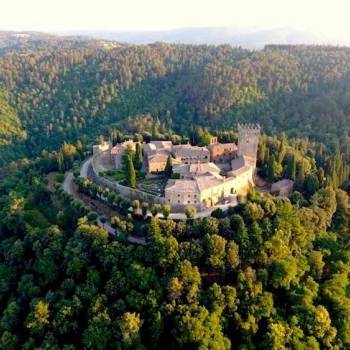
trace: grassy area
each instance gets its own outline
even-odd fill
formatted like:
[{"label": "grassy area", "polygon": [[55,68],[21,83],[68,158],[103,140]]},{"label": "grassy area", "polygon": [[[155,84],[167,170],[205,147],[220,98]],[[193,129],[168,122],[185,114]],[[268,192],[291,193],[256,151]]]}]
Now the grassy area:
[{"label": "grassy area", "polygon": [[[125,183],[127,179],[126,174],[127,173],[123,170],[109,170],[99,174],[100,175],[109,179],[113,181],[115,181],[119,183]],[[137,181],[143,181],[146,177],[146,173],[141,171],[136,171]]]}]

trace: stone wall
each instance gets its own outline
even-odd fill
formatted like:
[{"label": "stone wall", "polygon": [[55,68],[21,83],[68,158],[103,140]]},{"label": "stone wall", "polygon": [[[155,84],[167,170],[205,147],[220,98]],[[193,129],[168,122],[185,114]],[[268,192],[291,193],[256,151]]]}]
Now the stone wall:
[{"label": "stone wall", "polygon": [[110,188],[112,190],[116,191],[125,197],[131,200],[137,199],[141,202],[146,202],[150,204],[165,204],[165,198],[156,196],[139,190],[122,185],[116,182],[103,177],[99,176],[94,163],[94,157],[91,163],[91,172],[89,172],[89,178],[99,185]]},{"label": "stone wall", "polygon": [[[138,200],[141,202],[146,202],[151,205],[156,204],[164,205],[170,203],[167,203],[164,197],[161,197],[150,194],[137,189],[134,189],[120,184],[116,182],[103,177],[99,176],[94,163],[94,159],[93,157],[90,166],[90,171],[88,171],[88,178],[93,181],[99,185],[106,187],[117,192],[121,195],[125,197],[130,200]],[[171,205],[171,211],[173,212],[182,213],[186,211],[187,205]],[[204,209],[202,205],[191,205],[199,212]]]}]

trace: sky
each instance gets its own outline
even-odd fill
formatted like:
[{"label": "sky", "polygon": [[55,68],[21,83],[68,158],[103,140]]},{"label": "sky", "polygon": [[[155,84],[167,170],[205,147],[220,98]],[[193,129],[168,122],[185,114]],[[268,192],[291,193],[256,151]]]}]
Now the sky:
[{"label": "sky", "polygon": [[203,0],[0,0],[1,5],[0,20],[0,30],[75,31],[103,31],[164,30],[187,27],[225,27],[259,29],[268,29],[286,27],[345,37],[350,37],[350,0]]}]

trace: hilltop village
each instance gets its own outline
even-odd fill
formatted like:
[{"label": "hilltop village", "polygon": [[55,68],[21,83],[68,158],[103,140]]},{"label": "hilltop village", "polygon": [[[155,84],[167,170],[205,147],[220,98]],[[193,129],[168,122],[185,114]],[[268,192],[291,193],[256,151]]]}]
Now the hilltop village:
[{"label": "hilltop village", "polygon": [[[246,194],[249,188],[254,186],[254,177],[260,131],[260,126],[255,124],[238,125],[238,144],[232,143],[219,143],[216,137],[212,137],[209,145],[203,147],[186,144],[175,145],[170,141],[154,141],[140,144],[144,158],[143,168],[149,177],[164,172],[170,160],[172,168],[172,175],[167,181],[162,198],[162,203],[170,205],[178,210],[183,209],[187,206],[194,206],[198,211],[213,207],[219,204],[235,202],[237,194]],[[137,142],[129,140],[112,146],[107,142],[94,146],[93,157],[105,157],[115,169],[121,169],[125,166],[123,159],[128,151],[136,151]]]}]

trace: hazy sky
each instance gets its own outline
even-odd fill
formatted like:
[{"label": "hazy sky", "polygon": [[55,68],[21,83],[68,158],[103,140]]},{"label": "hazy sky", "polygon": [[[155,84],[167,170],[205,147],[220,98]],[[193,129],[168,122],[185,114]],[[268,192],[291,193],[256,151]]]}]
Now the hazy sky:
[{"label": "hazy sky", "polygon": [[72,30],[161,30],[182,27],[213,27],[218,26],[241,27],[252,27],[259,29],[282,27],[289,27],[345,36],[350,36],[350,0],[1,0],[0,29],[53,31]]}]

